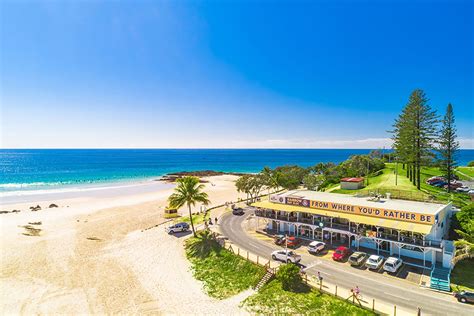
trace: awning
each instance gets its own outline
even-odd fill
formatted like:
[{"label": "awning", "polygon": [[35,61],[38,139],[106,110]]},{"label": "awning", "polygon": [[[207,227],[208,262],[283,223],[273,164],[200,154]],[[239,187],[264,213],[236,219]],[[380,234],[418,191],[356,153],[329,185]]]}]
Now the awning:
[{"label": "awning", "polygon": [[428,224],[413,223],[409,222],[366,216],[337,212],[314,208],[309,208],[305,207],[274,203],[267,201],[263,201],[259,202],[256,202],[251,205],[255,207],[269,209],[278,211],[297,212],[316,214],[318,215],[332,217],[348,219],[349,221],[363,224],[408,231],[412,231],[418,233],[425,234],[425,235],[430,233],[432,225]]}]

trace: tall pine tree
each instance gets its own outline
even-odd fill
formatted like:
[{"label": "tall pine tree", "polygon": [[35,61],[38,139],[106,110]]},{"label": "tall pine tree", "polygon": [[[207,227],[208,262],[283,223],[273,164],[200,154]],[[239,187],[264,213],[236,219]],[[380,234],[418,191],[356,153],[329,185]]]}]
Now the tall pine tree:
[{"label": "tall pine tree", "polygon": [[428,104],[428,100],[424,92],[420,89],[416,89],[411,94],[407,104],[395,122],[392,139],[395,141],[393,146],[397,155],[403,163],[407,164],[407,175],[414,184],[420,189],[421,179],[421,167],[433,156],[432,151],[434,148],[434,144],[436,137],[437,115]]},{"label": "tall pine tree", "polygon": [[[439,164],[440,168],[445,174],[449,184],[450,184],[453,177],[453,169],[457,166],[456,157],[457,150],[459,149],[459,144],[457,139],[454,114],[452,105],[449,103],[447,107],[446,113],[442,121],[442,125],[439,137],[438,146],[439,156]],[[448,192],[451,192],[451,187],[452,186],[448,185]]]}]

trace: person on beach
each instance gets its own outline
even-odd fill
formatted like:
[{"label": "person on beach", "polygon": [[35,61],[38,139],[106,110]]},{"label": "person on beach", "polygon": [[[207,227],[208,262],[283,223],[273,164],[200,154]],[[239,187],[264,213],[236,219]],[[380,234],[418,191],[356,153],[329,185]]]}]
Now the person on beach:
[{"label": "person on beach", "polygon": [[218,222],[218,218],[216,217],[215,217],[215,222],[216,226]]},{"label": "person on beach", "polygon": [[214,224],[212,222],[212,220],[213,219],[209,218],[209,225],[210,225]]}]

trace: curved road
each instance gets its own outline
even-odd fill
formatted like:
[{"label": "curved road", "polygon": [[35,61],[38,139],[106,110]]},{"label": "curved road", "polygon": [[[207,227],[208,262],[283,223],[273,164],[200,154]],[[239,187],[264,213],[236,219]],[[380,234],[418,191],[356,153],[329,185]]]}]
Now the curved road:
[{"label": "curved road", "polygon": [[[407,311],[412,310],[416,315],[417,307],[421,307],[422,315],[474,315],[474,305],[458,303],[452,296],[423,289],[414,284],[399,280],[369,271],[355,269],[347,265],[337,263],[308,254],[303,254],[301,264],[308,267],[304,270],[310,275],[315,275],[319,270],[325,281],[347,288],[360,287],[362,296],[367,295],[381,301],[393,304]],[[271,252],[282,248],[277,246],[251,237],[243,230],[242,223],[254,212],[247,210],[244,216],[235,216],[230,212],[223,214],[220,220],[220,229],[222,233],[238,246],[262,257],[269,259]]]}]

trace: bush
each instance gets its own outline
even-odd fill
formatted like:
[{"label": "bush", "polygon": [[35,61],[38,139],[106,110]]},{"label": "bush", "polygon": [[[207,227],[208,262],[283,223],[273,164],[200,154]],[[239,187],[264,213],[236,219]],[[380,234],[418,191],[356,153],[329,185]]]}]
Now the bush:
[{"label": "bush", "polygon": [[276,276],[281,283],[284,290],[296,292],[300,290],[303,284],[302,279],[300,273],[300,268],[294,264],[291,263],[280,266],[278,270]]},{"label": "bush", "polygon": [[219,244],[208,231],[198,232],[198,237],[192,237],[186,240],[185,244],[186,256],[191,263],[194,277],[204,283],[204,288],[209,296],[219,299],[223,299],[237,294],[244,290],[256,285],[264,275],[266,271],[263,267],[250,262],[226,249],[222,248]]},{"label": "bush", "polygon": [[470,167],[474,167],[474,161],[470,161],[467,166]]}]

